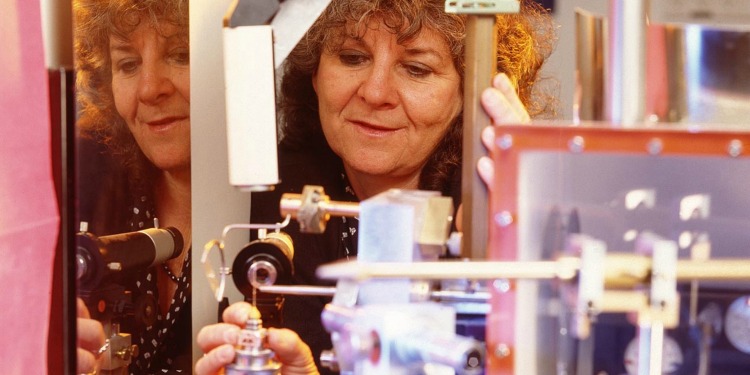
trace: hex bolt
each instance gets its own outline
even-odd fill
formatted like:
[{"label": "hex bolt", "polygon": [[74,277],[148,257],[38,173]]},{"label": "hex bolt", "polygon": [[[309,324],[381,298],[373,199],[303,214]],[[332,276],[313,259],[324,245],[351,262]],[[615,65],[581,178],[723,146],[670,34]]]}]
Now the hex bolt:
[{"label": "hex bolt", "polygon": [[581,136],[574,136],[573,138],[569,140],[568,145],[569,150],[574,153],[581,153],[584,149],[585,145],[585,141],[583,137]]}]

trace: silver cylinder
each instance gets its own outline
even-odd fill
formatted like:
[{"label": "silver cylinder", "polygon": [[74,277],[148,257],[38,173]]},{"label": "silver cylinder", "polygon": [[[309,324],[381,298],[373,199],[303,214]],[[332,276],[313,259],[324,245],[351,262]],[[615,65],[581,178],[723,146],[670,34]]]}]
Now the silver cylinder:
[{"label": "silver cylinder", "polygon": [[645,101],[645,78],[646,24],[648,4],[648,0],[610,0],[608,27],[608,39],[606,97],[606,118],[614,124],[625,125],[631,125],[642,121],[644,117]]}]

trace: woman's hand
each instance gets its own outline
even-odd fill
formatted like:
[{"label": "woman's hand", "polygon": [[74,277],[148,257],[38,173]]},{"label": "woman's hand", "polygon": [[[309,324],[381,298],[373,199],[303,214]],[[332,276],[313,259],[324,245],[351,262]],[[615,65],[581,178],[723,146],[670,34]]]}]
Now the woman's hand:
[{"label": "woman's hand", "polygon": [[[518,95],[515,88],[508,77],[503,72],[494,77],[491,87],[484,90],[481,97],[481,102],[484,109],[490,117],[493,124],[522,124],[530,122],[530,117],[526,109]],[[494,165],[490,157],[484,156],[478,162],[477,169],[480,176],[490,189],[494,178]],[[489,126],[482,131],[481,136],[482,142],[487,149],[491,150],[495,137],[494,126]]]},{"label": "woman's hand", "polygon": [[295,332],[288,329],[281,329],[269,328],[269,346],[276,354],[277,358],[282,364],[282,375],[317,375],[318,371],[315,365],[310,348],[305,344]]},{"label": "woman's hand", "polygon": [[530,121],[530,117],[526,109],[518,95],[514,86],[506,74],[500,73],[493,78],[492,86],[484,90],[480,100],[483,107],[492,120],[493,124],[512,123],[526,123]]},{"label": "woman's hand", "polygon": [[[503,72],[494,77],[492,87],[485,89],[482,94],[481,101],[484,109],[490,117],[493,124],[513,123],[518,124],[529,123],[530,117],[527,111],[510,80]],[[487,186],[491,189],[494,176],[494,166],[491,157],[484,156],[479,159],[477,167],[478,173]],[[482,143],[488,150],[492,151],[492,145],[495,139],[495,132],[493,126],[489,126],[482,130],[481,137]]]},{"label": "woman's hand", "polygon": [[[503,72],[494,77],[491,87],[484,90],[481,96],[481,102],[485,111],[490,117],[493,124],[513,123],[521,124],[530,122],[530,117],[525,107],[518,96],[515,89],[510,80]],[[480,177],[491,191],[494,178],[494,165],[491,156],[482,156],[477,163],[477,171]],[[481,139],[484,146],[491,151],[495,137],[494,126],[489,126],[482,130]],[[462,229],[462,205],[460,205],[456,214],[456,226],[459,231]]]},{"label": "woman's hand", "polygon": [[[233,362],[235,355],[235,348],[242,328],[250,317],[260,317],[259,311],[246,302],[239,302],[231,305],[224,311],[222,316],[224,323],[213,324],[202,328],[197,337],[197,343],[205,355],[197,361],[195,368],[195,375],[210,375],[219,374],[225,366]],[[310,349],[307,345],[303,343],[296,333],[287,329],[268,328],[268,345],[276,354],[277,359],[282,365],[282,375],[303,375],[318,374]]]},{"label": "woman's hand", "polygon": [[93,372],[96,368],[98,357],[94,354],[105,344],[105,337],[102,324],[98,320],[91,319],[90,314],[83,301],[77,297],[77,323],[76,327],[77,333],[77,373],[88,373]]}]

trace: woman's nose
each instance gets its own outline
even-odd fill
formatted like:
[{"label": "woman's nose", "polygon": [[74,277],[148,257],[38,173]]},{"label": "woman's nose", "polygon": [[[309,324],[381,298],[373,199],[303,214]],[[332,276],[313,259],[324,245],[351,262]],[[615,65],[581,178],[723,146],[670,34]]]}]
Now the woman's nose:
[{"label": "woman's nose", "polygon": [[157,63],[144,63],[142,67],[142,74],[139,81],[138,94],[140,101],[147,103],[155,103],[167,97],[174,92],[175,88],[170,76],[168,67],[162,65]]},{"label": "woman's nose", "polygon": [[395,106],[397,102],[396,83],[396,78],[392,73],[392,69],[386,64],[382,64],[374,63],[371,67],[363,72],[364,76],[358,90],[358,94],[369,104],[376,107],[390,107]]}]

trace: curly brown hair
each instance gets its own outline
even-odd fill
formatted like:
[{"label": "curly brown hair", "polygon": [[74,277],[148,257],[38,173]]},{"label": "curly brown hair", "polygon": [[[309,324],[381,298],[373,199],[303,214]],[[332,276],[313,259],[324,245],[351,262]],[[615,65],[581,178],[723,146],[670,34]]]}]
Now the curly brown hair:
[{"label": "curly brown hair", "polygon": [[176,26],[181,30],[180,34],[188,39],[188,0],[73,0],[74,20],[74,38],[77,100],[79,105],[79,116],[77,124],[81,136],[94,139],[107,145],[110,151],[121,159],[124,166],[134,174],[134,178],[142,177],[151,172],[154,168],[141,151],[123,119],[116,110],[112,88],[112,75],[109,45],[111,36],[126,38],[142,22],[148,22],[158,30],[161,22],[167,22]]},{"label": "curly brown hair", "polygon": [[[312,85],[312,78],[318,67],[323,52],[335,52],[340,46],[348,30],[365,30],[361,27],[374,19],[382,22],[401,42],[416,37],[423,28],[434,30],[444,38],[451,52],[454,64],[462,79],[464,74],[464,45],[466,16],[445,13],[443,0],[333,0],[286,60],[281,87],[280,110],[282,144],[293,149],[308,149],[318,152],[331,152],[323,134],[318,113],[318,100]],[[534,84],[539,80],[538,73],[543,63],[552,51],[556,39],[553,19],[541,6],[530,0],[522,0],[520,14],[497,15],[497,71],[506,73],[517,88],[519,96],[533,118],[552,113],[551,95],[535,92]],[[446,135],[427,161],[420,177],[419,188],[446,192],[450,189],[449,182],[459,168],[461,161],[462,115],[458,115]]]}]

